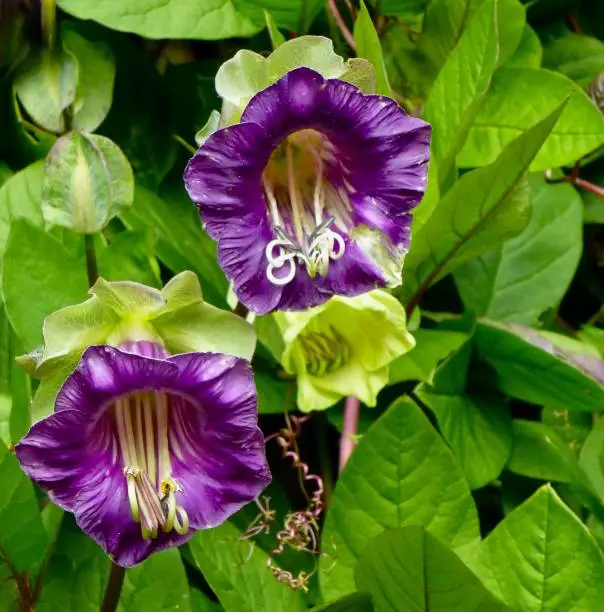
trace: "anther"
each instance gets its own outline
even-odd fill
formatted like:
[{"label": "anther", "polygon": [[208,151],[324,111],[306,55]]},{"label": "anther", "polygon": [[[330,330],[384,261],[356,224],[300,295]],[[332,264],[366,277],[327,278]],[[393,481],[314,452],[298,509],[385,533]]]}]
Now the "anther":
[{"label": "anther", "polygon": [[165,393],[137,393],[117,400],[114,408],[117,428],[117,435],[122,455],[127,492],[128,502],[133,520],[140,525],[142,539],[149,540],[157,538],[160,529],[165,532],[175,531],[183,536],[189,529],[189,521],[186,511],[176,503],[176,494],[184,492],[176,481],[171,478],[171,454],[169,438],[169,396]]}]

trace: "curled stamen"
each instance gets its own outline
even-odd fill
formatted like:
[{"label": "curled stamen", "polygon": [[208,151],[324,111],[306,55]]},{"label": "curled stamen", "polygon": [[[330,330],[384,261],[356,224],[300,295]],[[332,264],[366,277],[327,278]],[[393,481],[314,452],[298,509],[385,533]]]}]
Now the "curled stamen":
[{"label": "curled stamen", "polygon": [[[296,261],[305,265],[310,276],[314,277],[318,274],[324,277],[327,273],[330,260],[339,260],[345,253],[345,242],[343,236],[329,228],[334,222],[334,217],[329,217],[317,226],[310,236],[305,234],[301,244],[297,244],[287,236],[281,227],[274,228],[279,237],[269,242],[265,250],[268,263],[266,273],[269,280],[276,285],[286,285],[295,277],[296,269]],[[289,267],[286,275],[276,276],[274,271],[283,267],[287,263]]]},{"label": "curled stamen", "polygon": [[187,514],[184,508],[180,506],[176,506],[176,516],[174,520],[174,530],[180,535],[186,535],[189,530],[189,519]]},{"label": "curled stamen", "polygon": [[189,532],[189,521],[188,516],[184,508],[176,504],[176,492],[182,492],[181,488],[172,478],[167,478],[162,480],[160,488],[162,498],[162,505],[166,516],[165,523],[162,527],[163,531],[167,533],[173,530],[182,536]]}]

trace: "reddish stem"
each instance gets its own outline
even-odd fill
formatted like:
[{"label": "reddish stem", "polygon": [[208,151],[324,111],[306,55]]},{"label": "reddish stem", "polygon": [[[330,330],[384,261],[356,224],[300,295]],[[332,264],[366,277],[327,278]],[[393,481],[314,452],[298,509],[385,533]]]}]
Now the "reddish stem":
[{"label": "reddish stem", "polygon": [[575,16],[571,13],[570,13],[566,15],[566,19],[567,23],[570,27],[573,32],[579,34],[583,34],[582,30]]},{"label": "reddish stem", "polygon": [[350,396],[346,398],[344,413],[344,420],[341,435],[340,449],[339,468],[339,472],[343,469],[353,451],[356,444],[354,437],[357,433],[360,410],[360,403],[357,397]]},{"label": "reddish stem", "polygon": [[336,0],[328,0],[328,5],[331,12],[338,27],[344,38],[352,50],[356,53],[356,46],[355,41],[353,35],[347,26],[337,6]]},{"label": "reddish stem", "polygon": [[601,197],[604,197],[604,188],[598,186],[583,179],[579,178],[575,178],[573,182],[577,186],[592,193]]}]

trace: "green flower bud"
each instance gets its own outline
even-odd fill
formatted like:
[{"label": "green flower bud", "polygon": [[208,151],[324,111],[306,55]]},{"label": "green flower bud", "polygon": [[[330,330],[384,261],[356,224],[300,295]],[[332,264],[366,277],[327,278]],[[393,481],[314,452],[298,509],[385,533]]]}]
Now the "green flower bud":
[{"label": "green flower bud", "polygon": [[32,411],[36,420],[45,416],[51,411],[55,395],[68,374],[72,371],[85,349],[94,344],[118,345],[125,341],[149,340],[162,345],[171,353],[202,352],[214,352],[232,355],[250,360],[255,350],[256,336],[252,326],[234,314],[204,303],[198,278],[193,272],[185,271],[174,277],[161,291],[135,282],[108,282],[100,278],[90,290],[91,297],[83,303],[64,308],[48,316],[43,325],[44,347],[18,358],[18,363],[32,376],[42,380],[35,397]]},{"label": "green flower bud", "polygon": [[388,370],[390,362],[413,348],[415,341],[407,330],[405,311],[399,302],[385,291],[377,290],[354,298],[334,297],[322,306],[303,312],[281,312],[274,315],[282,333],[285,347],[280,361],[287,372],[298,377],[298,406],[305,412],[324,409],[336,403],[344,396],[355,396],[368,406],[375,406],[378,392],[388,384]]}]

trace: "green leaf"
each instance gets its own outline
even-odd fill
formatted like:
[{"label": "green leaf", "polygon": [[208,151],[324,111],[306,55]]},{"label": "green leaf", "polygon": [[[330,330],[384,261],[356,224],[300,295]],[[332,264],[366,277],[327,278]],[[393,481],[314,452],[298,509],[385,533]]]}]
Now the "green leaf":
[{"label": "green leaf", "polygon": [[471,260],[455,271],[455,282],[465,305],[479,315],[485,315],[493,319],[509,321],[530,325],[536,323],[543,312],[560,302],[565,294],[575,273],[581,256],[583,235],[581,198],[573,187],[567,184],[548,184],[542,175],[531,175],[529,179],[532,214],[528,225],[520,235],[505,242],[501,248]]},{"label": "green leaf", "polygon": [[493,572],[488,585],[516,610],[524,612],[540,612],[544,610],[571,612],[592,612],[599,609],[604,593],[604,562],[601,551],[587,529],[565,505],[550,486],[544,486],[527,501],[507,516],[483,542],[481,559],[486,565],[485,579],[488,571]]},{"label": "green leaf", "polygon": [[356,50],[358,57],[369,60],[374,66],[376,77],[376,93],[389,96],[391,95],[391,91],[387,76],[379,38],[370,15],[364,2],[361,0],[360,7],[354,26],[354,35],[356,46]]},{"label": "green leaf", "polygon": [[[289,381],[279,380],[262,370],[255,369],[254,375],[258,396],[258,411],[262,414],[279,414],[283,413],[287,405],[288,395],[295,382]],[[293,394],[289,398],[293,400]]]},{"label": "green leaf", "polygon": [[22,352],[5,312],[4,305],[0,303],[0,439],[7,445],[16,443],[27,431],[29,427],[30,382],[27,376],[15,361],[15,357]]},{"label": "green leaf", "polygon": [[325,8],[324,0],[288,0],[286,3],[281,0],[245,0],[245,2],[233,2],[241,10],[251,14],[253,9],[254,20],[256,17],[255,7],[258,6],[270,13],[275,20],[278,26],[293,32],[305,33],[319,12]]},{"label": "green leaf", "polygon": [[387,528],[412,524],[425,526],[430,532],[448,541],[456,549],[476,544],[478,536],[477,515],[468,485],[450,450],[417,406],[406,398],[394,403],[363,436],[340,476],[330,503],[322,539],[323,550],[327,553],[320,560],[320,579],[322,595],[327,600],[345,595],[354,591],[353,569],[358,557],[373,538]]},{"label": "green leaf", "polygon": [[345,596],[331,603],[312,609],[312,612],[373,612],[374,608],[371,596],[365,593],[353,593],[353,594]]},{"label": "green leaf", "polygon": [[72,131],[57,141],[48,156],[45,168],[42,211],[46,222],[51,225],[57,225],[71,229],[80,234],[93,234],[102,231],[110,220],[132,204],[134,184],[133,172],[127,159],[118,146],[109,139],[102,136],[84,134],[76,131]]},{"label": "green leaf", "polygon": [[189,590],[186,576],[179,552],[175,549],[169,549],[155,554],[136,566],[127,570],[118,607],[118,612],[138,612],[142,610],[146,612],[186,612],[190,610],[189,601]]},{"label": "green leaf", "polygon": [[210,600],[206,595],[196,588],[191,588],[189,592],[189,603],[192,612],[220,612],[225,609],[218,603]]},{"label": "green leaf", "polygon": [[[471,21],[486,0],[432,0],[427,7],[422,34],[418,44],[419,56],[428,60],[427,68],[435,77],[444,65],[463,36]],[[519,42],[525,21],[524,9],[518,0],[500,0],[498,4],[498,14],[497,18],[499,46],[498,64],[502,63],[513,54]]]},{"label": "green leaf", "polygon": [[512,422],[509,409],[505,402],[496,396],[487,397],[462,395],[441,395],[424,388],[418,395],[435,414],[441,433],[452,449],[463,470],[471,488],[476,489],[483,487],[499,477],[509,458],[512,446]]},{"label": "green leaf", "polygon": [[355,579],[359,589],[372,595],[377,609],[381,612],[461,612],[503,612],[509,609],[505,604],[493,597],[480,581],[449,548],[419,525],[387,530],[372,540],[362,553],[355,568]]},{"label": "green leaf", "polygon": [[424,112],[425,118],[433,127],[432,150],[438,165],[441,184],[446,180],[454,165],[455,157],[463,145],[477,110],[488,88],[499,57],[498,26],[498,0],[485,0],[473,16],[455,48],[449,56],[432,87]]},{"label": "green leaf", "polygon": [[[402,20],[411,20],[412,18],[421,16],[429,4],[429,0],[379,0],[379,6],[380,14],[399,17]],[[372,4],[377,4],[377,0],[370,0]]]},{"label": "green leaf", "polygon": [[92,19],[110,28],[133,33],[149,38],[162,39],[193,39],[210,40],[250,36],[262,29],[263,13],[261,8],[238,0],[216,0],[200,3],[183,3],[178,0],[130,0],[127,5],[118,0],[91,2],[87,0],[59,0],[57,4],[63,10],[80,19]]},{"label": "green leaf", "polygon": [[68,251],[54,238],[24,220],[16,220],[12,225],[3,261],[2,280],[8,317],[25,350],[29,352],[42,342],[42,324],[45,317],[59,308],[79,302],[86,296],[87,280],[83,258]]},{"label": "green leaf", "polygon": [[77,84],[75,98],[73,105],[72,127],[85,132],[94,132],[101,124],[107,115],[111,106],[113,94],[113,87],[115,75],[115,61],[111,48],[100,42],[91,43],[77,33],[72,24],[67,22],[62,24],[61,33],[63,47],[73,58],[77,65]]},{"label": "green leaf", "polygon": [[579,451],[592,428],[593,422],[592,414],[580,412],[573,412],[566,410],[556,410],[545,406],[542,411],[541,418],[543,423],[550,426],[574,454]]},{"label": "green leaf", "polygon": [[10,611],[15,611],[19,609],[20,601],[19,591],[16,583],[12,576],[8,567],[4,564],[0,562],[0,609]]},{"label": "green leaf", "polygon": [[438,365],[453,354],[464,344],[468,337],[466,334],[450,331],[419,329],[413,334],[417,344],[407,353],[397,358],[390,364],[389,377],[390,384],[410,380],[415,380],[432,384],[434,374]]},{"label": "green leaf", "polygon": [[273,18],[269,12],[265,11],[264,13],[265,17],[266,25],[271,41],[274,50],[282,44],[286,42],[286,40],[282,33],[279,30]]},{"label": "green leaf", "polygon": [[155,287],[161,287],[160,270],[154,253],[157,236],[149,230],[143,231],[124,231],[116,235],[98,258],[99,273],[105,279],[111,281],[123,281],[128,280]]},{"label": "green leaf", "polygon": [[587,85],[604,70],[604,43],[593,37],[566,31],[563,37],[546,39],[543,44],[543,67],[563,74],[583,86]]},{"label": "green leaf", "polygon": [[577,334],[577,337],[582,341],[595,347],[600,355],[604,358],[604,329],[599,328],[591,325],[583,325],[581,329]]},{"label": "green leaf", "polygon": [[27,167],[10,178],[0,188],[0,260],[4,252],[12,219],[25,218],[35,225],[42,227],[44,222],[41,211],[42,187],[44,172],[44,162],[37,162]]},{"label": "green leaf", "polygon": [[511,471],[523,476],[542,480],[569,483],[573,482],[577,466],[576,458],[568,446],[550,426],[539,422],[516,419],[513,423],[513,437],[514,441],[511,455],[508,462],[507,468]]},{"label": "green leaf", "polygon": [[43,586],[40,599],[36,605],[36,612],[96,612],[100,610],[110,565],[110,561],[101,548],[80,530],[70,516],[66,515],[43,581]]},{"label": "green leaf", "polygon": [[580,158],[604,143],[604,117],[581,89],[566,77],[549,71],[518,67],[502,67],[494,74],[490,90],[476,116],[465,145],[457,159],[458,165],[465,168],[485,165],[491,163],[509,142],[530,128],[545,115],[551,113],[558,105],[560,100],[572,94],[558,122],[531,164],[531,170],[536,171],[572,164]]},{"label": "green leaf", "polygon": [[535,31],[526,23],[522,32],[522,36],[514,53],[505,63],[506,66],[518,66],[538,69],[541,65],[543,52],[539,38]]},{"label": "green leaf", "polygon": [[600,500],[604,501],[604,421],[600,419],[587,437],[582,447],[579,462],[580,465],[587,478]]},{"label": "green leaf", "polygon": [[8,165],[1,161],[0,162],[0,188],[13,174],[12,170],[10,169]]},{"label": "green leaf", "polygon": [[224,609],[218,602],[212,601],[203,593],[197,589],[191,588],[189,591],[189,604],[191,608],[191,612],[222,612]]},{"label": "green leaf", "polygon": [[130,209],[122,211],[120,217],[129,228],[137,230],[151,230],[158,233],[159,238],[156,249],[157,256],[175,273],[187,270],[194,270],[201,278],[205,300],[217,306],[224,306],[228,283],[217,263],[215,242],[202,230],[197,212],[183,189],[169,189],[158,195],[143,187],[136,185],[134,204]]},{"label": "green leaf", "polygon": [[277,580],[266,566],[267,555],[249,541],[240,539],[241,534],[231,523],[227,522],[216,528],[199,532],[188,542],[195,562],[218,597],[226,612],[301,612],[307,608],[302,592],[292,590]]},{"label": "green leaf", "polygon": [[9,451],[0,439],[0,480],[2,484],[0,495],[0,561],[5,561],[11,570],[20,573],[27,570],[31,572],[39,563],[47,544],[47,536],[41,520],[33,485],[21,470],[16,458]]},{"label": "green leaf", "polygon": [[27,112],[40,127],[55,133],[63,133],[67,127],[64,112],[75,101],[77,80],[77,66],[72,56],[64,52],[42,49],[39,53],[32,55],[25,65],[15,81],[14,87],[19,100]]},{"label": "green leaf", "polygon": [[533,344],[527,339],[514,332],[510,323],[508,327],[484,320],[477,325],[474,340],[479,356],[493,367],[497,374],[497,384],[500,390],[509,395],[537,405],[545,405],[563,410],[582,411],[599,411],[604,403],[604,388],[597,381],[567,359],[561,358]]},{"label": "green leaf", "polygon": [[434,211],[440,200],[440,191],[438,177],[438,171],[436,162],[432,156],[429,163],[426,190],[420,204],[413,210],[412,231],[412,236],[414,236],[430,217]]},{"label": "green leaf", "polygon": [[[564,102],[554,112],[509,144],[492,165],[466,174],[446,193],[431,216],[415,235],[405,261],[403,290],[412,303],[416,303],[428,287],[462,263],[492,248],[499,242],[523,230],[528,221],[529,205],[525,179],[526,170],[558,119],[564,107]],[[461,208],[458,202],[465,202]]]}]

